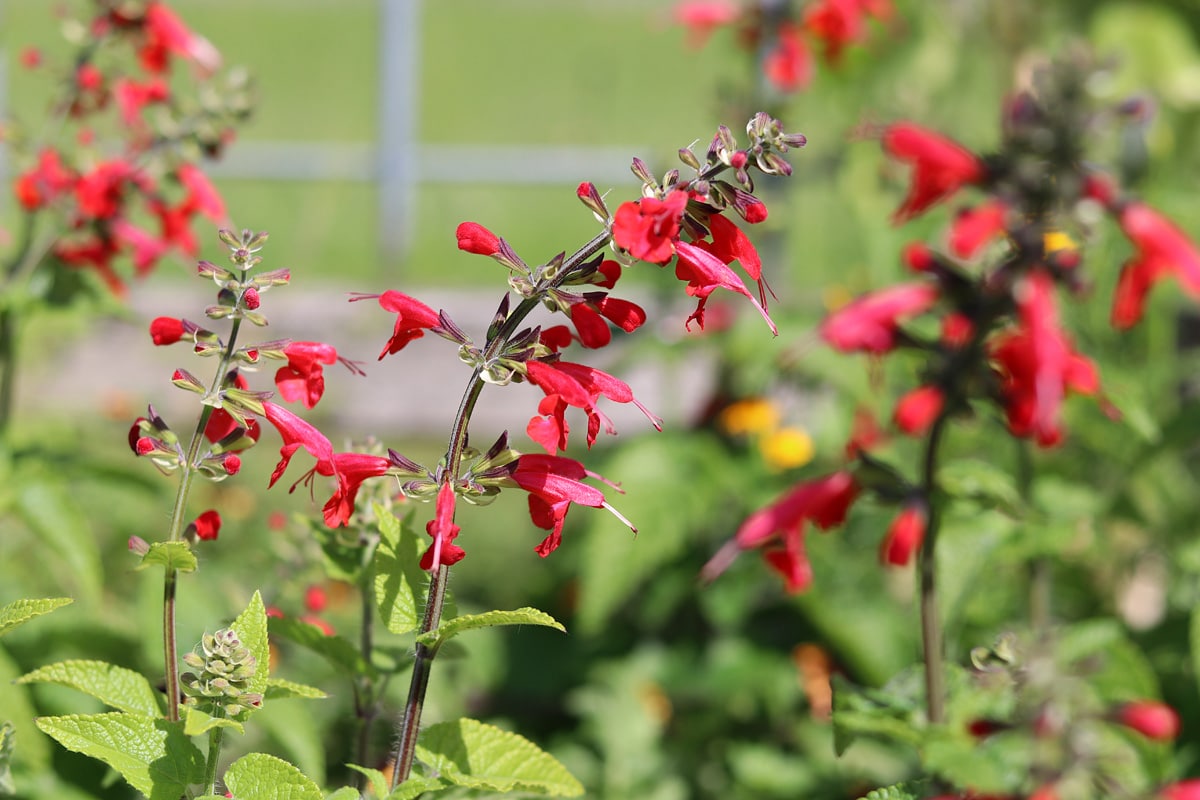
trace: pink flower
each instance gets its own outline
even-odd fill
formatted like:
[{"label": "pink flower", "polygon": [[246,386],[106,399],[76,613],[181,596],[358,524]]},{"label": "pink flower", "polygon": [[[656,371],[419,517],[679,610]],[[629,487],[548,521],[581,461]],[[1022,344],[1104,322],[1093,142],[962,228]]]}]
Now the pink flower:
[{"label": "pink flower", "polygon": [[299,341],[290,343],[283,351],[288,360],[287,365],[278,369],[275,376],[275,382],[282,398],[288,402],[302,401],[305,407],[311,409],[318,403],[324,391],[325,385],[322,365],[333,365],[338,359],[335,347],[324,343]]},{"label": "pink flower", "polygon": [[680,222],[686,208],[688,196],[686,191],[671,191],[663,201],[653,197],[643,198],[639,201],[623,203],[617,210],[614,218],[612,230],[613,239],[617,245],[630,252],[635,258],[652,263],[665,264],[670,260],[680,233]]},{"label": "pink flower", "polygon": [[926,530],[927,516],[923,503],[913,503],[908,505],[898,514],[889,527],[880,549],[880,559],[883,564],[902,566],[909,564],[913,556],[920,548]]},{"label": "pink flower", "polygon": [[378,357],[381,361],[386,355],[397,353],[410,342],[423,336],[425,331],[438,328],[440,320],[437,312],[414,298],[394,290],[388,290],[381,295],[375,294],[357,294],[351,297],[350,302],[378,298],[380,306],[386,310],[398,314],[392,334]]},{"label": "pink flower", "polygon": [[859,490],[851,473],[842,471],[824,477],[801,483],[775,502],[753,514],[742,523],[735,535],[704,567],[701,576],[710,581],[723,572],[740,552],[752,548],[763,548],[767,564],[783,577],[788,591],[793,593],[805,590],[812,581],[812,571],[804,551],[804,524],[811,520],[818,528],[828,529],[842,523]]},{"label": "pink flower", "polygon": [[979,158],[952,140],[908,122],[901,122],[886,128],[882,141],[884,150],[893,157],[913,165],[912,183],[907,196],[893,216],[893,222],[898,224],[918,215],[933,205],[951,195],[964,185],[982,182],[986,175],[984,165]]},{"label": "pink flower", "polygon": [[813,74],[813,62],[811,54],[801,35],[800,29],[792,23],[784,22],[777,29],[778,37],[773,47],[764,58],[762,64],[764,75],[780,92],[788,93],[802,90],[810,84]]},{"label": "pink flower", "polygon": [[903,319],[920,314],[929,309],[938,300],[938,289],[933,285],[921,283],[917,284],[901,284],[864,295],[828,316],[819,328],[821,337],[835,349],[845,352],[863,351],[875,354],[883,354],[895,348],[899,324]]},{"label": "pink flower", "polygon": [[694,319],[703,330],[705,305],[712,292],[721,288],[740,294],[748,299],[767,323],[773,334],[777,335],[778,331],[763,305],[748,291],[740,278],[717,256],[710,252],[712,245],[702,242],[695,245],[680,241],[675,244],[678,255],[675,269],[676,277],[687,282],[686,294],[699,299],[696,309],[687,319],[687,328]]},{"label": "pink flower", "polygon": [[552,532],[534,549],[540,556],[546,557],[560,545],[565,517],[572,503],[598,508],[607,506],[603,493],[597,489],[582,483],[583,479],[592,475],[578,461],[560,456],[537,454],[524,454],[518,459],[516,468],[511,477],[518,486],[528,492],[529,511],[535,526]]},{"label": "pink flower", "polygon": [[426,531],[433,538],[433,542],[423,555],[420,564],[423,570],[435,572],[442,566],[450,566],[461,560],[465,555],[465,551],[452,543],[460,531],[460,527],[453,523],[455,509],[456,497],[452,484],[444,483],[439,490],[436,503],[435,518],[427,523]]},{"label": "pink flower", "polygon": [[463,222],[457,228],[456,233],[459,249],[470,253],[489,256],[494,256],[500,251],[499,237],[483,226],[474,222]]},{"label": "pink flower", "polygon": [[1062,401],[1068,389],[1083,394],[1093,394],[1099,390],[1098,374],[1091,361],[1075,352],[1059,325],[1052,278],[1042,271],[1030,273],[1018,291],[1018,328],[994,339],[991,345],[992,357],[1000,367],[1003,378],[1002,390],[1010,432],[1019,437],[1033,436],[1042,447],[1050,447],[1060,442],[1063,435],[1060,418]]},{"label": "pink flower", "polygon": [[900,431],[911,436],[921,436],[926,432],[943,410],[946,397],[940,388],[933,386],[921,386],[905,394],[897,403],[893,417],[893,422]]},{"label": "pink flower", "polygon": [[1114,720],[1136,731],[1149,739],[1157,741],[1170,741],[1178,736],[1180,729],[1180,720],[1178,714],[1169,706],[1160,702],[1148,700],[1139,700],[1122,704],[1113,714]]},{"label": "pink flower", "polygon": [[1192,297],[1200,297],[1200,254],[1186,235],[1156,211],[1142,203],[1134,202],[1126,205],[1119,213],[1119,224],[1138,251],[1123,267],[1114,296],[1112,323],[1116,328],[1127,329],[1137,323],[1142,315],[1146,296],[1156,282],[1167,275],[1174,275]]}]

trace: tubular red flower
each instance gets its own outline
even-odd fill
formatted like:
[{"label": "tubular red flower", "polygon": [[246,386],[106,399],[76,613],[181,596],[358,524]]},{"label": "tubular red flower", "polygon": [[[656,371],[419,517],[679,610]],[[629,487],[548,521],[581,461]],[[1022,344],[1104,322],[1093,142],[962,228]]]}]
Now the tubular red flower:
[{"label": "tubular red flower", "polygon": [[1002,201],[994,200],[960,212],[955,219],[950,232],[950,249],[957,257],[967,259],[974,257],[987,242],[1004,232],[1006,228],[1007,207]]},{"label": "tubular red flower", "polygon": [[688,195],[686,191],[671,191],[663,201],[653,197],[643,198],[639,201],[623,203],[617,210],[613,220],[612,235],[615,243],[631,253],[635,258],[652,263],[665,264],[670,260],[680,233],[680,223],[687,205]]},{"label": "tubular red flower", "polygon": [[437,328],[440,322],[437,312],[414,298],[395,290],[389,290],[381,294],[358,294],[351,297],[351,302],[367,299],[378,299],[381,307],[387,311],[398,314],[394,327],[393,334],[385,344],[378,358],[381,361],[385,356],[398,352],[410,342],[423,336],[425,330]]},{"label": "tubular red flower", "polygon": [[951,195],[964,185],[978,183],[985,177],[985,167],[979,158],[951,139],[911,123],[901,122],[888,127],[884,133],[882,141],[884,149],[891,157],[913,164],[912,184],[905,199],[893,216],[893,222],[898,224],[919,215],[933,205]]},{"label": "tubular red flower", "polygon": [[898,402],[893,413],[893,422],[900,431],[911,436],[921,436],[926,432],[944,408],[945,396],[940,388],[933,386],[922,386],[908,392]]},{"label": "tubular red flower", "polygon": [[697,242],[697,246],[703,247],[728,265],[737,260],[749,277],[758,283],[760,301],[765,309],[767,303],[764,283],[762,277],[762,264],[756,249],[744,232],[732,221],[721,215],[712,215],[708,221],[712,239],[711,247],[705,247]]},{"label": "tubular red flower", "polygon": [[438,570],[442,565],[450,566],[461,560],[465,555],[465,551],[452,543],[460,531],[460,527],[453,523],[456,500],[456,496],[452,485],[447,483],[442,485],[438,492],[434,519],[428,522],[426,528],[427,533],[433,538],[433,542],[423,555],[420,563],[421,569],[432,572]]},{"label": "tubular red flower", "polygon": [[730,24],[737,20],[741,12],[737,5],[726,0],[689,0],[675,5],[673,15],[676,22],[685,26],[688,31],[687,42],[690,47],[698,48],[703,46],[716,28]]},{"label": "tubular red flower", "polygon": [[202,513],[191,525],[197,538],[201,540],[208,541],[217,539],[222,522],[218,512],[210,509]]},{"label": "tubular red flower", "polygon": [[1142,203],[1132,202],[1121,208],[1118,218],[1121,228],[1138,250],[1137,255],[1124,265],[1114,297],[1112,320],[1114,327],[1125,330],[1140,321],[1146,296],[1155,283],[1167,274],[1174,275],[1193,298],[1200,298],[1200,253],[1186,235],[1155,210]]},{"label": "tubular red flower", "polygon": [[225,223],[227,215],[225,205],[220,195],[203,171],[191,164],[185,163],[177,169],[176,176],[188,193],[184,202],[189,212],[199,212],[215,223],[220,224]]},{"label": "tubular red flower", "polygon": [[764,76],[781,92],[787,93],[803,90],[811,83],[814,70],[812,55],[802,37],[799,27],[789,22],[784,22],[777,28],[778,38],[773,47],[764,58],[762,64]]},{"label": "tubular red flower", "polygon": [[[334,528],[348,523],[353,512],[357,492],[365,480],[384,475],[390,466],[388,458],[363,453],[343,452],[334,454],[332,460],[332,470],[337,482],[337,486],[333,494],[323,508],[323,516],[327,525]],[[318,474],[329,474],[322,471],[318,468]]]},{"label": "tubular red flower", "polygon": [[1200,779],[1189,779],[1170,784],[1162,788],[1157,796],[1163,800],[1200,800]]},{"label": "tubular red flower", "polygon": [[153,343],[157,346],[163,346],[173,344],[181,340],[185,332],[185,327],[182,319],[162,316],[154,319],[149,327]]},{"label": "tubular red flower", "polygon": [[594,442],[602,424],[609,433],[615,433],[612,423],[596,408],[596,401],[602,396],[617,403],[631,403],[646,415],[656,429],[661,430],[661,421],[635,398],[628,384],[605,372],[577,363],[562,361],[549,362],[531,361],[526,364],[526,373],[530,382],[542,389],[548,398],[554,397],[556,401],[543,400],[539,405],[539,414],[553,414],[553,426],[547,428],[548,422],[539,422],[537,417],[532,420],[526,431],[540,431],[539,436],[533,438],[545,447],[553,440],[552,433],[555,425],[559,432],[558,441],[566,441],[566,426],[562,416],[567,405],[585,410],[588,420],[587,444],[589,448]]},{"label": "tubular red flower", "polygon": [[747,289],[739,277],[719,258],[704,247],[704,242],[694,245],[680,241],[676,245],[678,256],[675,272],[678,279],[688,281],[686,291],[688,295],[699,298],[697,308],[688,318],[686,326],[690,329],[690,324],[694,319],[703,330],[705,305],[711,293],[719,287],[742,295],[748,299],[767,323],[773,334],[777,336],[777,328],[764,307]]},{"label": "tubular red flower", "polygon": [[283,350],[289,362],[275,373],[275,382],[282,398],[288,402],[302,401],[306,408],[313,408],[322,397],[325,385],[322,364],[331,365],[337,362],[337,353],[334,347],[325,343],[300,341],[291,343]]},{"label": "tubular red flower", "polygon": [[1122,704],[1113,714],[1113,718],[1118,722],[1152,740],[1159,741],[1168,741],[1176,738],[1180,730],[1180,716],[1169,706],[1161,702],[1149,700],[1139,700]]},{"label": "tubular red flower", "polygon": [[177,55],[192,61],[204,74],[210,74],[220,67],[221,60],[219,52],[204,38],[192,32],[174,12],[162,2],[153,0],[146,7],[143,20],[146,42],[139,55],[143,67],[150,72],[161,73],[166,71],[170,55]]},{"label": "tubular red flower", "polygon": [[938,289],[933,285],[922,283],[898,285],[864,295],[828,316],[819,328],[820,336],[835,349],[845,352],[863,351],[875,354],[886,353],[895,347],[898,327],[903,319],[920,314],[929,309],[938,300]]},{"label": "tubular red flower", "polygon": [[534,549],[540,556],[546,557],[560,545],[565,517],[572,503],[598,508],[607,506],[602,491],[581,482],[590,475],[580,462],[560,456],[536,454],[520,455],[511,478],[521,488],[528,492],[529,509],[532,521],[538,527],[552,532]]},{"label": "tubular red flower", "polygon": [[922,504],[917,503],[905,507],[892,522],[881,544],[880,559],[882,563],[898,566],[909,565],[914,554],[919,550],[925,534],[927,519],[926,511]]},{"label": "tubular red flower", "polygon": [[37,164],[32,168],[18,177],[14,185],[14,191],[21,206],[28,211],[38,210],[73,188],[77,178],[74,172],[62,164],[58,151],[51,148],[44,148],[39,153]]},{"label": "tubular red flower", "polygon": [[489,256],[494,256],[500,251],[500,245],[499,238],[484,226],[474,222],[463,222],[456,228],[457,243],[458,249],[474,254]]},{"label": "tubular red flower", "polygon": [[824,58],[835,65],[840,59],[845,47],[860,41],[865,37],[864,9],[857,0],[819,0],[806,6],[804,16],[804,25],[824,46]]},{"label": "tubular red flower", "polygon": [[313,426],[283,407],[271,402],[263,402],[265,417],[278,431],[284,443],[280,450],[281,458],[270,478],[269,486],[273,486],[286,470],[292,457],[298,449],[303,448],[317,460],[315,471],[323,475],[333,475],[335,470],[334,465],[334,452],[330,441]]}]

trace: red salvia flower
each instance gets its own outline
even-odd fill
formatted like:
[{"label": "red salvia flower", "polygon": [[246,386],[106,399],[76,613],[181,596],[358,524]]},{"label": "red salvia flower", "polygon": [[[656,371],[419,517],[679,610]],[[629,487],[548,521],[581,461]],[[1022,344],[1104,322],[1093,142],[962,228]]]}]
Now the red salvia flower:
[{"label": "red salvia flower", "polygon": [[690,0],[676,4],[673,13],[676,22],[685,26],[688,33],[687,41],[689,46],[698,48],[703,46],[716,28],[731,24],[737,20],[741,12],[739,6],[726,0]]},{"label": "red salvia flower", "polygon": [[680,241],[675,244],[678,256],[675,272],[677,278],[688,282],[686,293],[699,299],[696,309],[688,318],[686,325],[689,329],[693,319],[703,330],[705,305],[712,292],[721,288],[741,294],[749,300],[767,323],[773,334],[777,335],[778,331],[763,305],[746,288],[742,281],[721,259],[702,247],[706,242],[695,245]]},{"label": "red salvia flower", "polygon": [[1160,702],[1148,700],[1139,700],[1122,704],[1113,714],[1114,720],[1152,740],[1159,741],[1170,741],[1177,737],[1181,728],[1179,715],[1169,706]]},{"label": "red salvia flower", "polygon": [[927,519],[925,507],[920,503],[914,503],[907,506],[898,514],[889,527],[880,549],[880,559],[882,563],[897,566],[909,565],[914,554],[919,550],[925,534]]},{"label": "red salvia flower", "polygon": [[[539,413],[553,415],[554,423],[561,432],[560,440],[565,441],[566,426],[562,416],[567,405],[585,410],[588,420],[587,445],[593,445],[602,423],[608,433],[615,433],[612,423],[595,406],[601,396],[618,403],[631,403],[645,414],[656,428],[661,430],[661,421],[635,398],[628,384],[605,372],[577,363],[562,361],[551,362],[531,361],[526,366],[528,380],[543,390],[547,397],[557,397],[557,402],[549,403],[545,399],[539,405]],[[538,443],[547,446],[543,438],[537,438]],[[542,411],[552,405],[552,411]]]},{"label": "red salvia flower", "polygon": [[392,336],[386,343],[378,358],[382,360],[385,356],[398,352],[410,342],[423,336],[425,330],[436,329],[439,324],[439,317],[437,312],[414,298],[395,290],[388,290],[381,295],[373,294],[357,294],[351,297],[351,302],[378,298],[380,306],[387,311],[398,314]]},{"label": "red salvia flower", "polygon": [[313,408],[319,401],[324,392],[325,384],[322,365],[331,365],[337,362],[338,356],[334,346],[319,342],[293,341],[283,349],[289,363],[276,371],[275,382],[282,398],[289,402],[301,401],[306,408]]},{"label": "red salvia flower", "polygon": [[143,20],[146,41],[139,55],[143,68],[152,73],[163,73],[168,69],[169,55],[176,55],[190,60],[205,74],[210,74],[219,68],[221,60],[219,52],[204,38],[191,31],[175,13],[161,1],[153,0],[146,7]]},{"label": "red salvia flower", "polygon": [[191,164],[184,163],[176,171],[176,177],[187,192],[183,207],[190,213],[199,212],[215,223],[222,224],[226,221],[227,215],[224,203],[219,193],[202,170]]},{"label": "red salvia flower", "polygon": [[760,302],[766,307],[766,289],[762,276],[762,264],[756,248],[742,230],[734,223],[722,215],[712,215],[708,223],[712,238],[711,247],[702,241],[694,244],[709,251],[728,265],[737,260],[749,277],[757,283]]},{"label": "red salvia flower", "polygon": [[428,571],[436,571],[442,566],[450,566],[458,562],[465,556],[465,551],[453,543],[461,528],[453,523],[456,497],[452,484],[444,483],[437,494],[435,518],[427,523],[426,531],[433,538],[433,542],[423,555],[420,564],[422,569]]},{"label": "red salvia flower", "polygon": [[804,26],[824,44],[823,58],[835,65],[840,59],[845,47],[858,42],[865,37],[864,9],[858,0],[819,0],[806,6],[804,16]]},{"label": "red salvia flower", "polygon": [[875,354],[883,354],[895,348],[898,326],[902,320],[922,313],[930,308],[938,298],[938,289],[933,285],[922,283],[918,284],[902,284],[866,294],[828,316],[819,328],[820,336],[835,349],[845,352],[863,351]]},{"label": "red salvia flower", "polygon": [[122,218],[116,218],[109,224],[114,240],[130,251],[136,274],[143,276],[150,272],[169,249],[168,243]]},{"label": "red salvia flower", "polygon": [[893,222],[898,224],[918,215],[933,205],[955,193],[961,186],[981,182],[985,176],[985,167],[979,158],[951,139],[911,123],[901,122],[886,128],[882,141],[884,149],[891,157],[913,164],[912,182],[907,196],[893,216]]},{"label": "red salvia flower", "polygon": [[198,539],[206,541],[217,540],[222,522],[218,512],[210,509],[204,512],[189,526]]},{"label": "red salvia flower", "polygon": [[812,55],[802,37],[799,27],[789,22],[783,22],[777,29],[777,41],[762,61],[764,76],[781,92],[788,93],[805,89],[811,82],[814,70]]},{"label": "red salvia flower", "polygon": [[489,256],[494,256],[500,251],[499,237],[483,226],[474,222],[463,222],[457,227],[456,234],[459,249],[470,253]]},{"label": "red salvia flower", "polygon": [[[354,509],[355,498],[362,483],[367,479],[384,475],[390,466],[389,460],[384,457],[363,453],[343,452],[334,454],[332,460],[332,471],[337,481],[337,486],[333,494],[323,508],[323,516],[327,525],[334,527],[348,524]],[[329,475],[320,469],[318,464],[318,474]]]},{"label": "red salvia flower", "polygon": [[605,319],[611,321],[627,333],[631,333],[646,322],[646,312],[639,306],[631,302],[596,293],[599,297],[589,295],[579,296],[561,292],[556,295],[559,300],[568,304],[570,317],[579,335],[580,342],[587,348],[598,348],[606,346],[611,340],[611,331]]},{"label": "red salvia flower", "polygon": [[521,455],[511,478],[518,486],[528,492],[529,511],[535,526],[552,532],[534,549],[540,556],[546,557],[560,545],[565,517],[572,503],[598,508],[603,507],[609,508],[601,491],[583,483],[583,479],[592,475],[578,461],[560,456],[536,454]]},{"label": "red salvia flower", "polygon": [[688,201],[688,194],[684,191],[671,191],[663,201],[653,197],[643,198],[639,201],[623,203],[617,210],[613,220],[612,235],[617,245],[630,252],[635,258],[652,263],[665,264],[670,260],[680,233],[680,223]]},{"label": "red salvia flower", "polygon": [[1180,781],[1166,786],[1161,789],[1158,796],[1164,800],[1200,800],[1200,778]]},{"label": "red salvia flower", "polygon": [[140,82],[123,76],[114,81],[113,92],[122,120],[129,127],[136,128],[142,125],[141,112],[146,106],[167,101],[170,96],[169,87],[162,78],[153,78],[144,82]]},{"label": "red salvia flower", "polygon": [[950,232],[950,249],[958,258],[971,259],[986,243],[1006,230],[1007,206],[1001,201],[993,200],[972,208],[964,210],[957,215]]},{"label": "red salvia flower", "polygon": [[894,411],[893,422],[899,430],[908,435],[917,436],[923,435],[933,423],[944,408],[945,398],[943,391],[936,386],[922,386],[910,391],[899,400]]},{"label": "red salvia flower", "polygon": [[1118,217],[1121,228],[1138,250],[1135,256],[1123,266],[1115,293],[1112,320],[1113,326],[1124,330],[1137,323],[1142,315],[1146,296],[1156,281],[1168,275],[1174,275],[1192,297],[1200,297],[1200,253],[1186,235],[1158,212],[1142,203],[1132,202],[1122,208]]},{"label": "red salvia flower", "polygon": [[173,344],[181,340],[187,331],[183,320],[177,318],[161,316],[156,318],[151,322],[150,331],[153,343],[157,346],[161,346]]},{"label": "red salvia flower", "polygon": [[77,179],[76,174],[62,163],[59,152],[52,148],[45,148],[39,152],[37,164],[32,168],[18,177],[14,186],[14,191],[21,206],[28,211],[38,210],[72,189]]},{"label": "red salvia flower", "polygon": [[265,417],[278,431],[283,441],[280,451],[281,458],[270,477],[269,486],[273,486],[286,470],[294,453],[302,448],[315,458],[317,463],[313,471],[323,475],[329,476],[334,474],[334,452],[330,441],[312,425],[281,406],[270,402],[263,403]]}]

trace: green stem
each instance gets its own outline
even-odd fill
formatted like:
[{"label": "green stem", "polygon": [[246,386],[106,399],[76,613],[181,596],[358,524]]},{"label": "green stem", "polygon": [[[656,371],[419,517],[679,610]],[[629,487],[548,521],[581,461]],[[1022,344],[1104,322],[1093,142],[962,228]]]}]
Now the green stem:
[{"label": "green stem", "polygon": [[923,469],[922,490],[928,506],[926,530],[920,554],[920,610],[928,720],[931,725],[944,722],[945,687],[942,631],[937,591],[936,546],[941,514],[940,510],[941,500],[936,494],[937,453],[947,420],[944,414],[939,416],[932,426],[926,446]]},{"label": "green stem", "polygon": [[[1042,554],[1033,557],[1029,566],[1029,603],[1030,623],[1035,635],[1041,635],[1049,629],[1051,615],[1053,579],[1051,561]],[[1018,492],[1021,499],[1024,512],[1028,520],[1032,504],[1033,463],[1029,445],[1025,440],[1016,440],[1017,456],[1016,475]]]},{"label": "green stem", "polygon": [[[378,713],[378,699],[381,691],[368,676],[360,676],[354,683],[354,703],[358,729],[355,764],[365,765],[369,763],[371,730]],[[374,547],[367,547],[361,581],[361,617],[360,650],[364,663],[371,663],[373,651],[373,631],[375,614],[374,575]],[[366,775],[360,774],[357,783],[360,790],[366,789]]]},{"label": "green stem", "polygon": [[[167,567],[165,571],[164,588],[163,629],[167,700],[168,705],[167,716],[170,721],[177,721],[179,717],[180,692],[179,681],[177,640],[175,618],[177,576],[175,568]],[[168,541],[180,541],[184,530],[188,501],[195,474],[195,467],[204,438],[204,431],[213,412],[213,406],[204,404],[183,463],[168,532]],[[215,395],[229,367],[235,350],[241,319],[235,318],[232,324],[229,338],[209,391],[209,396]]]},{"label": "green stem", "polygon": [[[218,726],[209,731],[209,741],[204,784],[206,788],[206,794],[211,795],[216,794],[216,780],[219,758],[223,742],[225,727]],[[218,710],[215,716],[219,718],[224,716],[222,711]]]}]

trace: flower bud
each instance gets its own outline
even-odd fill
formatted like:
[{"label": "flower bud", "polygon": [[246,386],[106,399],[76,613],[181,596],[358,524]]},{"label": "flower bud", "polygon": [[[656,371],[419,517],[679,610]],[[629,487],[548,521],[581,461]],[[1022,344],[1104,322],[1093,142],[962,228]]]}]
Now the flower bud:
[{"label": "flower bud", "polygon": [[249,287],[243,292],[242,301],[244,308],[251,310],[257,309],[261,304],[259,293],[254,287]]},{"label": "flower bud", "polygon": [[183,320],[171,317],[162,316],[153,320],[150,326],[150,332],[153,343],[157,346],[163,346],[173,344],[181,340],[186,332]]},{"label": "flower bud", "polygon": [[474,254],[492,256],[496,255],[500,249],[499,237],[480,224],[473,222],[463,222],[458,226],[456,233],[459,249]]},{"label": "flower bud", "polygon": [[927,431],[944,408],[945,398],[943,391],[936,386],[922,386],[910,391],[903,396],[897,404],[893,416],[894,423],[899,430],[910,436],[921,436]]},{"label": "flower bud", "polygon": [[1157,741],[1168,741],[1177,737],[1180,729],[1180,720],[1178,714],[1169,706],[1161,702],[1146,700],[1127,702],[1113,712],[1113,719],[1150,739]]},{"label": "flower bud", "polygon": [[927,519],[924,504],[918,500],[906,506],[896,517],[889,528],[880,548],[880,558],[883,563],[898,566],[907,565],[920,547],[924,537]]}]

